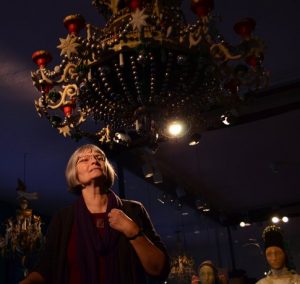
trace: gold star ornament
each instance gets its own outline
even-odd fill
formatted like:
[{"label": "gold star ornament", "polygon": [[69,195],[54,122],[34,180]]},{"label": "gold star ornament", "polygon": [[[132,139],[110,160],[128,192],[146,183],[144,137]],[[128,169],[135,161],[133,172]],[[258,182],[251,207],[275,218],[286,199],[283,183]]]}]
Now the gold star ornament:
[{"label": "gold star ornament", "polygon": [[77,48],[81,45],[80,44],[76,42],[76,37],[75,37],[72,35],[68,34],[67,38],[60,38],[60,44],[56,47],[62,50],[61,51],[60,55],[64,55],[66,54],[69,59],[71,55],[72,54],[78,54]]}]

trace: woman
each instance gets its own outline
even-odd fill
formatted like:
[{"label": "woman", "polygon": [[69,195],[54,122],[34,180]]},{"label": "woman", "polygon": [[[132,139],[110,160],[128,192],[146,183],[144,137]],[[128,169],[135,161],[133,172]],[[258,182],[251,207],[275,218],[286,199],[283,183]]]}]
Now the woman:
[{"label": "woman", "polygon": [[103,283],[108,284],[121,283],[140,284],[145,283],[148,276],[163,280],[167,277],[169,270],[169,259],[165,248],[154,228],[148,215],[142,204],[136,201],[122,200],[110,190],[114,182],[115,172],[101,149],[94,145],[90,144],[79,147],[70,157],[66,170],[66,178],[70,192],[79,193],[79,198],[74,204],[58,213],[53,219],[48,230],[46,246],[42,254],[41,259],[34,272],[32,272],[20,284],[39,283],[70,283],[74,284],[79,283],[96,284]]}]

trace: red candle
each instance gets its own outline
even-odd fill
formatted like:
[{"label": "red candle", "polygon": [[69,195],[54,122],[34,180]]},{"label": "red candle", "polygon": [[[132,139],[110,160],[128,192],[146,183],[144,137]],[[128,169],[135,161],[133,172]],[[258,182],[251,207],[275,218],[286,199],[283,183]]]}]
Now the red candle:
[{"label": "red candle", "polygon": [[251,34],[255,28],[256,24],[255,20],[251,18],[245,18],[236,23],[233,28],[234,28],[234,31],[243,38],[245,39],[250,37],[251,35]]},{"label": "red candle", "polygon": [[200,17],[206,16],[213,10],[214,6],[214,1],[212,0],[192,0],[191,4],[191,8],[194,13]]},{"label": "red candle", "polygon": [[79,14],[75,14],[77,15],[70,15],[65,17],[64,20],[64,25],[67,29],[69,33],[69,34],[73,34],[78,35],[81,29],[82,30],[85,26],[85,19]]},{"label": "red candle", "polygon": [[47,51],[43,50],[38,50],[32,54],[32,60],[33,60],[35,64],[37,64],[39,68],[44,68],[50,61],[51,63],[52,58],[51,54]]}]

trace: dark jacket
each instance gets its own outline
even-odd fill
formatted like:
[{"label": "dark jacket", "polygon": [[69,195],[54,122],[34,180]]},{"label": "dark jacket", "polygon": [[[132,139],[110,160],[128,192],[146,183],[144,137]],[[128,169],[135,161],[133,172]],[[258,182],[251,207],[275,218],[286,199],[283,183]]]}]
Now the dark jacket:
[{"label": "dark jacket", "polygon": [[[54,216],[50,224],[48,229],[45,248],[41,254],[40,260],[37,266],[34,270],[42,274],[46,280],[47,284],[68,284],[68,272],[67,253],[68,243],[74,219],[74,205],[63,209]],[[128,240],[122,234],[118,242],[118,259],[120,270],[120,284],[140,284],[147,283],[147,276],[133,248]],[[167,262],[162,274],[158,279],[162,281],[168,276],[169,270],[169,260],[166,249],[159,236],[156,232],[152,224],[148,214],[142,204],[136,201],[122,200],[122,210],[142,228],[146,236],[160,249],[164,252],[167,257]]]}]

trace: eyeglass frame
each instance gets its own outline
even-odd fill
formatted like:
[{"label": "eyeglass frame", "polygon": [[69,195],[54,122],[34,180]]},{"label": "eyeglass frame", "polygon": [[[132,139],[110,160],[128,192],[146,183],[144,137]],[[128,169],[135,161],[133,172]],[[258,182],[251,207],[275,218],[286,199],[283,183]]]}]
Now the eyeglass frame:
[{"label": "eyeglass frame", "polygon": [[[89,162],[93,158],[98,162],[105,162],[106,158],[106,156],[104,156],[104,155],[100,153],[95,153],[97,154],[87,154],[82,156],[78,156],[77,160],[76,165],[84,163],[85,164]],[[81,160],[79,159],[84,159],[85,158],[88,160],[84,161],[86,160]]]}]

